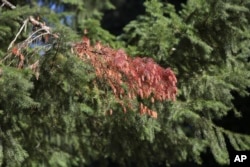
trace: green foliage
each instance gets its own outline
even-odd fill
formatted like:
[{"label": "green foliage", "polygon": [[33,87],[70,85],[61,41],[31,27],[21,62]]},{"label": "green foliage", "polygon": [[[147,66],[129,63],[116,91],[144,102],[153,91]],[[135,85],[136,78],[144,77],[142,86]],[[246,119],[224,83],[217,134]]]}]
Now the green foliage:
[{"label": "green foliage", "polygon": [[[66,12],[56,13],[48,9],[49,1],[40,9],[34,0],[29,4],[19,1],[14,1],[18,4],[16,10],[10,10],[6,7],[1,7],[0,14],[0,150],[0,166],[12,167],[17,166],[27,167],[50,166],[60,167],[77,166],[87,166],[99,161],[108,166],[110,160],[121,166],[150,166],[157,163],[169,166],[187,161],[194,161],[199,164],[203,163],[201,155],[208,150],[212,152],[216,161],[220,164],[228,164],[229,160],[226,140],[237,150],[250,150],[250,134],[240,134],[236,132],[230,131],[216,123],[232,112],[238,117],[242,116],[231,101],[235,98],[231,92],[236,92],[243,96],[248,96],[247,88],[250,84],[250,75],[249,58],[250,48],[249,15],[250,5],[248,1],[189,0],[178,14],[172,5],[163,3],[157,0],[146,0],[145,5],[146,13],[129,23],[124,29],[124,33],[117,38],[102,28],[100,24],[103,10],[113,8],[109,0],[101,1],[94,0],[78,1],[55,1],[66,6]],[[152,104],[149,99],[135,98],[132,102],[124,100],[124,104],[130,103],[133,107],[127,109],[126,113],[108,83],[96,76],[95,69],[88,61],[83,61],[71,50],[77,40],[82,37],[84,33],[95,43],[99,41],[115,48],[126,46],[130,53],[151,57],[161,65],[165,67],[170,67],[177,73],[178,85],[178,96],[176,102],[157,101]],[[23,42],[30,34],[34,25],[29,23],[26,30],[21,32],[14,44],[15,47],[20,48],[25,59],[22,67],[17,68],[20,56],[7,48],[22,26],[25,19],[30,15],[35,16],[39,15],[46,23],[58,37],[49,42],[49,47],[44,50],[44,45],[33,48],[26,46],[22,46]],[[139,114],[139,106],[141,102],[159,114],[157,119],[144,115]],[[73,15],[73,24],[61,25],[61,19],[68,15]],[[38,50],[42,50],[46,53],[40,56]],[[100,54],[97,49],[95,54]],[[124,86],[125,92],[128,87]]]},{"label": "green foliage", "polygon": [[[131,45],[135,45],[137,51],[131,52],[134,54],[145,55],[149,55],[162,64],[166,66],[171,65],[166,63],[168,56],[172,51],[179,39],[176,37],[181,30],[183,25],[182,26],[182,21],[180,17],[174,12],[174,7],[170,5],[168,6],[163,6],[163,4],[159,3],[155,0],[155,1],[145,1],[146,11],[146,15],[140,16],[139,15],[138,19],[133,21],[124,28],[125,33],[120,37],[125,40],[126,40],[127,44]],[[164,16],[170,14],[171,18]]]},{"label": "green foliage", "polygon": [[[154,55],[155,60],[165,66],[171,66],[178,73],[179,89],[179,100],[173,104],[170,115],[167,116],[171,122],[182,125],[179,129],[185,137],[193,137],[199,142],[204,143],[202,148],[209,147],[217,162],[221,164],[229,163],[228,154],[225,142],[225,138],[236,139],[229,142],[236,148],[240,148],[234,143],[237,139],[243,150],[249,149],[250,136],[244,135],[235,138],[231,136],[238,136],[234,132],[226,131],[222,128],[218,126],[212,121],[222,119],[233,109],[237,117],[241,112],[236,110],[232,102],[233,98],[232,91],[237,92],[244,96],[249,94],[246,90],[250,83],[249,68],[249,10],[249,2],[229,1],[202,1],[190,0],[177,15],[172,6],[167,4],[166,6],[155,0],[145,1],[146,11],[146,15],[140,16],[137,20],[133,21],[125,27],[125,33],[122,37],[131,45],[135,45],[137,50],[135,53],[145,55]],[[185,155],[198,155],[205,149],[199,149],[194,152],[187,154],[188,150],[183,147],[181,152]],[[195,156],[194,160],[200,163],[200,159]],[[242,143],[242,137],[245,143]],[[188,159],[184,155],[184,159]],[[195,146],[193,143],[191,147]],[[181,140],[185,141],[185,138]]]},{"label": "green foliage", "polygon": [[1,147],[0,156],[0,162],[6,166],[10,167],[19,165],[20,166],[24,159],[28,157],[27,151],[23,149],[22,139],[23,135],[19,125],[24,124],[28,124],[22,119],[29,108],[34,108],[39,106],[39,103],[35,102],[30,96],[33,85],[30,81],[31,75],[30,71],[21,71],[11,67],[6,67],[1,65],[0,87],[1,91],[0,96],[0,119],[1,123],[0,130],[0,149]]}]

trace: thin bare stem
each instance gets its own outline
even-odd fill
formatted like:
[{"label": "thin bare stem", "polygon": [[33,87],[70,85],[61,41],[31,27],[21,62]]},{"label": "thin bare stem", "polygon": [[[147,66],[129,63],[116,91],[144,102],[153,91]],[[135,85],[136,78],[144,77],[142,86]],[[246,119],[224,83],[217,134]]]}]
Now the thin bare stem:
[{"label": "thin bare stem", "polygon": [[[37,33],[44,30],[44,29],[41,28],[37,30],[30,35],[25,41],[26,42],[30,43],[29,40],[31,40],[31,42],[35,40],[33,39],[37,39],[38,38],[33,38],[32,40],[32,37]],[[51,34],[49,33],[45,32],[47,33],[45,34]],[[43,35],[44,35],[44,34],[43,33]]]},{"label": "thin bare stem", "polygon": [[29,20],[34,26],[39,26],[40,27],[47,32],[51,32],[51,28],[45,25],[45,24],[38,21],[32,16],[31,17],[30,15]]},{"label": "thin bare stem", "polygon": [[15,9],[17,7],[11,3],[10,2],[6,0],[2,0],[2,4],[1,7],[5,6],[4,5],[8,6],[12,9]]},{"label": "thin bare stem", "polygon": [[17,38],[20,34],[27,24],[29,20],[30,19],[26,19],[25,21],[24,19],[24,22],[22,26],[16,35],[14,39],[13,41],[12,39],[12,41],[8,47],[8,50],[12,47]]},{"label": "thin bare stem", "polygon": [[31,43],[33,41],[34,41],[39,38],[45,35],[51,34],[47,32],[44,33],[42,33],[38,35],[31,39],[33,40],[30,41],[28,40],[30,37],[24,41],[27,42],[28,44]]},{"label": "thin bare stem", "polygon": [[[42,33],[42,35],[48,35],[47,34],[53,35],[56,39],[57,38],[59,37],[55,34],[52,34],[51,32],[51,28],[45,25],[45,24],[38,21],[32,16],[28,16],[30,17],[28,18],[24,21],[24,23],[17,34],[14,39],[10,44],[8,48],[8,50],[12,47],[17,38],[25,27],[26,27],[28,22],[29,22],[35,26],[37,26],[41,28],[31,34],[25,41],[29,43],[30,43],[29,41],[32,37],[34,35],[40,31],[44,31],[47,33]],[[38,37],[36,37],[30,41],[34,41],[34,39],[36,39],[41,36],[41,35],[38,35]]]}]

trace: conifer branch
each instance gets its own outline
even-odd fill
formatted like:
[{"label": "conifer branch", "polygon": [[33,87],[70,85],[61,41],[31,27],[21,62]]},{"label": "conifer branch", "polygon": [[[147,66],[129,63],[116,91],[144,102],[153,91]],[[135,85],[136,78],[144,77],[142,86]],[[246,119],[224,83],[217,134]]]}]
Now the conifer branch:
[{"label": "conifer branch", "polygon": [[15,9],[17,7],[11,3],[10,2],[6,0],[2,0],[2,4],[1,7],[5,6],[5,5],[11,8],[11,9]]}]

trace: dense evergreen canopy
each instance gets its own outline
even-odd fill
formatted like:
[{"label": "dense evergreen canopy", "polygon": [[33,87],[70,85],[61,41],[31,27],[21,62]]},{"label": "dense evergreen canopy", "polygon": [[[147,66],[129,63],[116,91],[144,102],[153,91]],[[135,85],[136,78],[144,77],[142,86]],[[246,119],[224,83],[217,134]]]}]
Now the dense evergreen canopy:
[{"label": "dense evergreen canopy", "polygon": [[[249,97],[250,73],[250,2],[235,0],[188,0],[178,12],[173,5],[159,0],[148,0],[144,2],[145,12],[127,24],[119,36],[113,35],[101,26],[104,10],[115,10],[115,6],[108,0],[63,0],[59,1],[35,0],[20,1],[2,0],[0,10],[0,167],[30,167],[51,166],[55,167],[110,166],[111,162],[119,166],[169,166],[191,161],[200,164],[205,164],[202,158],[203,153],[210,152],[218,164],[229,164],[228,148],[232,147],[236,150],[250,150],[250,133],[239,133],[238,129],[228,129],[220,123],[230,114],[234,113],[234,119],[238,119],[244,113],[233,103],[235,95]],[[118,0],[115,5],[124,4],[125,0]]]}]

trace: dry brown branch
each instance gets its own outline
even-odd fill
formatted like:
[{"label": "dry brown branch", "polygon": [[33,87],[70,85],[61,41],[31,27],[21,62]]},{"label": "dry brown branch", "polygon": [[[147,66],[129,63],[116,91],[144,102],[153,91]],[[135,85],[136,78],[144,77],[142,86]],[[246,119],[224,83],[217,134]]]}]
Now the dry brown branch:
[{"label": "dry brown branch", "polygon": [[45,33],[41,33],[43,34],[38,36],[41,37],[43,35],[51,35],[55,38],[59,38],[60,37],[56,34],[54,34],[51,32],[51,28],[45,25],[45,23],[40,22],[33,17],[34,16],[29,16],[29,18],[27,18],[24,22],[22,26],[18,32],[15,37],[10,44],[8,48],[8,50],[13,47],[13,45],[17,38],[23,30],[27,25],[28,21],[29,22],[34,26],[39,27],[41,28],[37,30],[30,35],[25,41],[24,45],[33,41],[36,39],[37,39],[37,37],[32,39],[33,35],[34,35],[39,32],[41,31],[45,31]]}]

